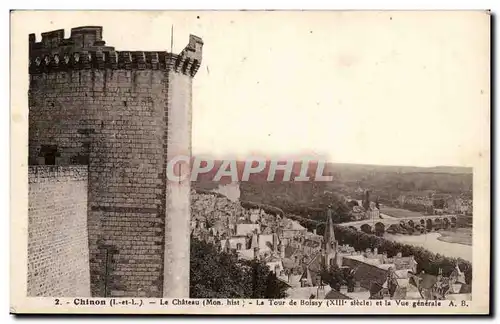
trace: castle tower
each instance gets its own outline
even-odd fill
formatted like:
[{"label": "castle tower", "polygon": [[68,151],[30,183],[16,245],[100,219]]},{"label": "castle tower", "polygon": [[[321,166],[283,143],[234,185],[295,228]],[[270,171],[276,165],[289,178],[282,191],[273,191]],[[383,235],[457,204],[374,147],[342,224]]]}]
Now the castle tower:
[{"label": "castle tower", "polygon": [[192,81],[201,63],[203,41],[191,34],[188,45],[179,55],[162,51],[117,51],[103,42],[103,27],[87,26],[72,29],[70,37],[65,39],[64,29],[43,33],[41,41],[37,42],[34,34],[29,34],[29,163],[65,165],[76,164],[88,165],[89,172],[88,195],[88,223],[90,258],[91,290],[93,296],[189,297],[189,259],[190,181],[169,181],[166,170],[168,161],[179,155],[191,156],[191,117]]}]

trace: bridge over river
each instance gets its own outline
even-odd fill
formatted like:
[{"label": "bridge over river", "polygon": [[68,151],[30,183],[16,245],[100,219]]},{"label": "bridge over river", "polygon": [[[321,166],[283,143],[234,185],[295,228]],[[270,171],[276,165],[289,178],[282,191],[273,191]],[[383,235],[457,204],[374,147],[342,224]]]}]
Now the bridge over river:
[{"label": "bridge over river", "polygon": [[402,217],[398,218],[383,214],[380,214],[381,218],[366,219],[357,221],[343,223],[337,224],[340,226],[348,227],[371,234],[377,234],[381,235],[385,232],[405,234],[424,233],[437,230],[457,227],[457,215],[436,215],[408,217]]}]

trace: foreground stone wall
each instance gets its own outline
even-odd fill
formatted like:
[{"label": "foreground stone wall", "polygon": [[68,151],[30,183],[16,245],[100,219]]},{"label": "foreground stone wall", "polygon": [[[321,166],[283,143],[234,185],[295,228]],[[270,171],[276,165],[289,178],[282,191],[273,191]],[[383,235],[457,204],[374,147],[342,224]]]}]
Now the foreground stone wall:
[{"label": "foreground stone wall", "polygon": [[87,166],[29,166],[29,201],[28,224],[28,271],[27,292],[28,296],[61,297],[90,297],[90,285],[89,254],[87,228]]}]

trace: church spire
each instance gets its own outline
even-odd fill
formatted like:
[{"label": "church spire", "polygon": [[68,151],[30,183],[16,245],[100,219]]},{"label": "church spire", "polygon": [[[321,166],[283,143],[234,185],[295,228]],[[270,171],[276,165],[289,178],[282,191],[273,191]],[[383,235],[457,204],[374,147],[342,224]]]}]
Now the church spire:
[{"label": "church spire", "polygon": [[327,210],[327,226],[325,230],[324,239],[327,248],[327,252],[329,247],[331,248],[332,244],[336,241],[333,226],[332,216],[331,205]]},{"label": "church spire", "polygon": [[327,210],[327,224],[324,235],[324,248],[325,246],[324,253],[325,253],[324,258],[324,264],[328,269],[332,265],[332,261],[336,258],[337,243],[335,237],[332,218],[332,211],[330,205]]},{"label": "church spire", "polygon": [[371,191],[367,190],[365,192],[363,203],[363,207],[365,210],[365,212],[366,210],[367,212],[370,207],[370,192]]}]

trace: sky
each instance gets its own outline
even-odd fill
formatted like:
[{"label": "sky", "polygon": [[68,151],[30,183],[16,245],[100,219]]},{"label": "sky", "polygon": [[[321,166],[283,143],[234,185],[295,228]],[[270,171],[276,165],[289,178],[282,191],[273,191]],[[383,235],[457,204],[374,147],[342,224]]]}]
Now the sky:
[{"label": "sky", "polygon": [[249,155],[276,157],[308,155],[320,156],[332,162],[370,164],[427,166],[474,166],[478,158],[489,153],[489,18],[483,13],[449,12],[215,12],[60,12],[20,12],[13,20],[13,42],[28,42],[28,33],[35,33],[39,42],[41,32],[65,28],[67,38],[72,27],[91,25],[103,26],[103,39],[117,50],[170,50],[172,24],[174,28],[173,51],[179,53],[188,42],[189,33],[201,36],[204,42],[202,65],[193,83],[193,154],[208,154],[220,158],[231,157],[242,158]]}]

